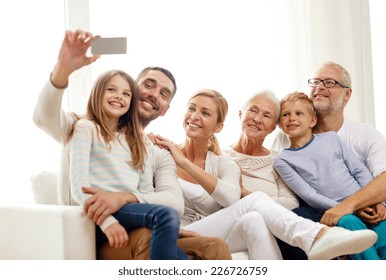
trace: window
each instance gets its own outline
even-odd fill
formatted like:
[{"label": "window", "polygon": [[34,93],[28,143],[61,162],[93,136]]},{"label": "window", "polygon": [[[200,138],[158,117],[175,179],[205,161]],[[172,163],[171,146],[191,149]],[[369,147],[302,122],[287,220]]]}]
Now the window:
[{"label": "window", "polygon": [[383,12],[386,10],[386,4],[384,1],[376,0],[370,0],[370,23],[371,29],[372,51],[372,56],[374,87],[375,114],[376,124],[376,128],[382,132],[385,137],[386,135],[386,117],[385,108],[384,108],[386,99],[384,83],[384,75],[386,72],[386,57],[385,53],[386,45],[386,39],[384,35],[383,27],[386,26],[386,19]]},{"label": "window", "polygon": [[8,201],[25,201],[32,198],[30,176],[44,170],[58,171],[60,145],[35,126],[32,120],[33,111],[38,95],[56,60],[59,46],[64,35],[64,6],[63,1],[53,1],[37,0],[35,1],[8,1],[1,4],[0,18],[2,42],[0,46],[0,58],[3,78],[2,82],[0,114],[2,134],[1,139],[1,156],[2,166],[0,192],[0,202]]}]

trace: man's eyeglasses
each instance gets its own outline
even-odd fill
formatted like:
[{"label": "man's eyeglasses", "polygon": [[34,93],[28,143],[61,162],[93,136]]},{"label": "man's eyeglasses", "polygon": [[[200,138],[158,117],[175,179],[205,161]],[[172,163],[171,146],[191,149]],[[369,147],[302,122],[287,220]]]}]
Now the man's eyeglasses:
[{"label": "man's eyeglasses", "polygon": [[308,80],[308,85],[311,87],[315,87],[319,85],[321,82],[327,88],[331,88],[335,86],[337,84],[344,88],[349,88],[349,87],[344,85],[337,81],[333,79],[325,79],[325,80],[313,78]]}]

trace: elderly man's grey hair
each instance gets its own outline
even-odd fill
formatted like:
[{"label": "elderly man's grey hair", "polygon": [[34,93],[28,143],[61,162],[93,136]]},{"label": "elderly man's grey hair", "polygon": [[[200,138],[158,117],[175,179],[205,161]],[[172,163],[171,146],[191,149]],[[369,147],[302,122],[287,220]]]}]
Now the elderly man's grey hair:
[{"label": "elderly man's grey hair", "polygon": [[344,85],[350,88],[351,88],[352,85],[350,73],[341,65],[337,63],[333,62],[326,62],[322,64],[317,71],[318,71],[322,68],[326,66],[332,66],[338,68],[342,75],[342,81]]}]

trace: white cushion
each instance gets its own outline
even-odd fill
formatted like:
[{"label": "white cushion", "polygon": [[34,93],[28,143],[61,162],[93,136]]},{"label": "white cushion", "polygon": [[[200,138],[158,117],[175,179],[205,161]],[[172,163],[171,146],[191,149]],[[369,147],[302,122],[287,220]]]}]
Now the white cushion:
[{"label": "white cushion", "polygon": [[0,222],[3,227],[0,232],[0,259],[6,259],[10,260],[19,259],[37,259],[41,260],[48,259],[72,259],[83,260],[96,258],[95,239],[95,223],[87,217],[80,206],[66,206],[13,203],[15,204],[0,204]]},{"label": "white cushion", "polygon": [[247,251],[240,251],[242,252],[232,253],[231,256],[234,261],[235,260],[249,260],[249,256]]},{"label": "white cushion", "polygon": [[40,173],[31,177],[31,185],[34,199],[35,203],[42,204],[47,204],[58,205],[58,193],[57,189],[58,175],[55,173],[47,171],[44,171]]}]

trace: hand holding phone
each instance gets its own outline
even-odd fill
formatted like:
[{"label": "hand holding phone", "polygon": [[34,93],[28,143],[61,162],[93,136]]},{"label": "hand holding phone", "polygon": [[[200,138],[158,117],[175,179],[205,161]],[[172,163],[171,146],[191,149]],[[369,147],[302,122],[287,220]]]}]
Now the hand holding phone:
[{"label": "hand holding phone", "polygon": [[94,55],[115,54],[126,54],[127,48],[127,38],[125,37],[113,37],[109,38],[95,37],[91,42],[91,53]]}]

